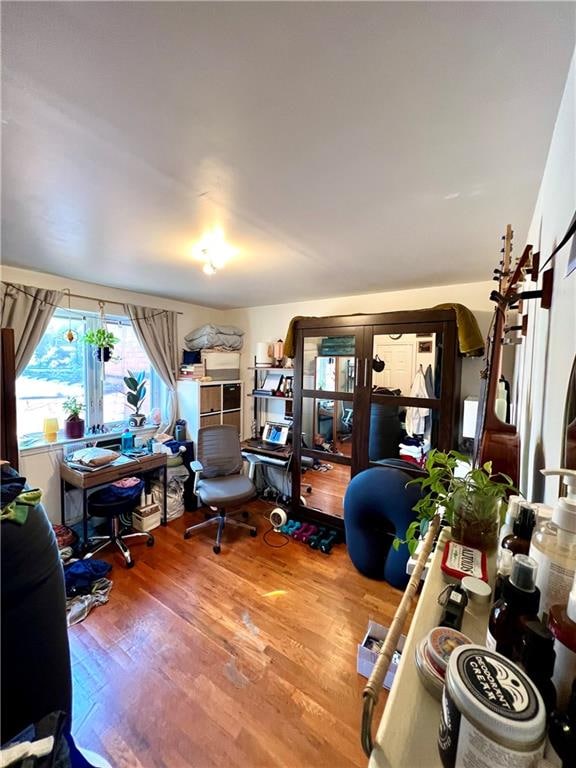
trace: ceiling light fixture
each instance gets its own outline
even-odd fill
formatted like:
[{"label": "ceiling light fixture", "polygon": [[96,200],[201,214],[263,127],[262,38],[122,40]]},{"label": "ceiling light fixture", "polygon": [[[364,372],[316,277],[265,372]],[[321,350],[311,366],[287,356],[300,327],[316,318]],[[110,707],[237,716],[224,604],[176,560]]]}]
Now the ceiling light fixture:
[{"label": "ceiling light fixture", "polygon": [[237,249],[227,243],[222,229],[217,227],[203,235],[201,239],[193,248],[193,253],[196,258],[203,262],[203,272],[208,275],[214,275],[218,270],[222,269],[229,260],[237,253]]}]

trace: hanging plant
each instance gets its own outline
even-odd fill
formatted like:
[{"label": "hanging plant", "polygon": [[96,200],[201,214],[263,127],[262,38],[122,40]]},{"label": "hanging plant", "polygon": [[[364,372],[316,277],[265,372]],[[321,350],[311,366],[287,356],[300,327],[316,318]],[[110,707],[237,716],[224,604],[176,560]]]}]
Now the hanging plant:
[{"label": "hanging plant", "polygon": [[88,330],[84,336],[82,341],[95,347],[94,354],[97,359],[103,362],[107,362],[110,360],[114,347],[120,340],[111,332],[102,327],[95,330]]}]

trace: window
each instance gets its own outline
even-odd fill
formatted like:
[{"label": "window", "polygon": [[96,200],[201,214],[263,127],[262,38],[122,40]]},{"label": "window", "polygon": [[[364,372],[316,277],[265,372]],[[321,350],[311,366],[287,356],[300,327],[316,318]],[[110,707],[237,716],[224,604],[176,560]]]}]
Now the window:
[{"label": "window", "polygon": [[[139,410],[148,416],[155,407],[163,411],[166,400],[166,387],[153,368],[128,318],[106,316],[106,326],[120,341],[115,345],[112,359],[104,365],[95,359],[92,347],[81,341],[86,331],[100,327],[100,318],[97,314],[57,310],[52,318],[44,335],[27,367],[17,381],[17,415],[19,436],[42,432],[45,417],[56,417],[62,430],[66,415],[62,407],[63,400],[75,395],[86,406],[83,415],[87,427],[104,423],[109,429],[123,427],[133,412],[126,402],[126,387],[123,379],[129,372],[146,372],[146,396]],[[72,343],[67,340],[66,333],[70,328],[75,334],[76,340]]]}]

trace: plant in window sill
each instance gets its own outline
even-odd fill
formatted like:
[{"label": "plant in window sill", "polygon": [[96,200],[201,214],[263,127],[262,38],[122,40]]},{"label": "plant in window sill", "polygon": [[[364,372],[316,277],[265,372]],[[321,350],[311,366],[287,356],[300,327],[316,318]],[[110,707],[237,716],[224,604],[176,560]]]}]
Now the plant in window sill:
[{"label": "plant in window sill", "polygon": [[[413,508],[418,518],[408,526],[405,540],[395,538],[394,545],[396,549],[404,542],[412,555],[416,549],[419,536],[425,533],[430,522],[438,512],[440,507],[444,509],[444,521],[452,527],[452,539],[468,546],[489,552],[497,547],[501,502],[511,492],[515,491],[511,478],[501,473],[492,475],[492,465],[490,461],[477,468],[470,466],[468,457],[456,451],[445,453],[434,449],[429,453],[424,468],[427,475],[409,481],[408,485],[420,485],[423,495]],[[460,476],[456,476],[456,468],[462,464],[468,469]]]},{"label": "plant in window sill", "polygon": [[76,397],[70,397],[63,402],[62,407],[67,414],[65,421],[65,432],[66,438],[71,439],[80,438],[84,436],[85,424],[84,420],[80,418],[80,412],[84,409],[84,405],[80,403]]},{"label": "plant in window sill", "polygon": [[95,330],[89,329],[84,336],[83,341],[95,347],[94,354],[97,359],[103,362],[108,362],[111,358],[115,346],[120,340],[111,332],[102,327]]},{"label": "plant in window sill", "polygon": [[146,416],[140,412],[140,408],[146,396],[146,385],[145,372],[133,372],[128,369],[128,376],[123,378],[128,390],[126,396],[127,404],[134,412],[129,418],[129,426],[141,427],[146,421]]}]

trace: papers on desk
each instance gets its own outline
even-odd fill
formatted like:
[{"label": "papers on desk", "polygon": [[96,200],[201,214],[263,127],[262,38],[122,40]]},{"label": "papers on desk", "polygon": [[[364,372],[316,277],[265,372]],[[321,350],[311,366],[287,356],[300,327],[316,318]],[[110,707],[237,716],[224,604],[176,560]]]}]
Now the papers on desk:
[{"label": "papers on desk", "polygon": [[130,458],[126,456],[122,455],[113,461],[107,464],[94,467],[95,466],[90,466],[77,462],[72,459],[67,459],[66,464],[72,469],[83,472],[95,472],[113,467],[121,466],[127,464],[133,464],[137,463],[137,459]]}]

